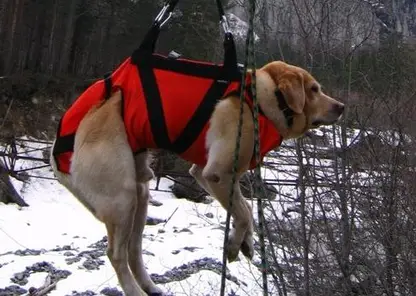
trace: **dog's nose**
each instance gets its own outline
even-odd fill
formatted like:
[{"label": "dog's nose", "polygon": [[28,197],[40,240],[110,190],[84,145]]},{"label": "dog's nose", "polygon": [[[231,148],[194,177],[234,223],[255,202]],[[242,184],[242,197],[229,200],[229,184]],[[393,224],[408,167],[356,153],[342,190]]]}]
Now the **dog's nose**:
[{"label": "dog's nose", "polygon": [[340,115],[344,112],[345,106],[344,104],[337,104],[333,106],[333,110],[338,114]]}]

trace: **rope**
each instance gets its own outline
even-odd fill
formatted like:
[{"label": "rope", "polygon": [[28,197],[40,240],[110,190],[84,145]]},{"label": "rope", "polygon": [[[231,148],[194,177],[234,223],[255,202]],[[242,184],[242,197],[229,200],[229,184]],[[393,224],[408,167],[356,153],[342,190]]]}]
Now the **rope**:
[{"label": "rope", "polygon": [[[242,132],[243,119],[244,101],[246,86],[246,78],[250,55],[254,58],[254,41],[252,41],[253,33],[255,9],[255,0],[250,0],[250,14],[249,27],[246,39],[246,45],[244,69],[242,77],[240,93],[240,104],[238,128],[236,140],[236,148],[234,154],[232,173],[232,179],[229,197],[229,203],[227,211],[223,248],[223,252],[221,276],[221,281],[220,296],[225,296],[225,286],[227,265],[228,241],[230,229],[231,211],[233,204],[234,190],[234,186],[236,182],[236,178],[238,166],[239,155]],[[256,144],[258,147],[258,116],[255,116],[254,121],[257,126],[255,130]],[[251,88],[254,90],[253,95],[255,94],[255,86]],[[267,294],[267,283],[266,284],[266,296]],[[257,155],[259,150],[257,146]],[[253,78],[255,81],[255,73]],[[257,115],[258,113],[258,105],[257,108]],[[263,280],[263,287],[264,285],[264,278]],[[267,276],[265,281],[267,282]]]},{"label": "rope", "polygon": [[253,101],[254,113],[253,111],[254,121],[254,139],[255,143],[254,148],[256,160],[255,177],[254,196],[258,196],[257,201],[257,211],[259,227],[258,228],[258,232],[260,244],[261,266],[262,277],[263,295],[268,296],[268,283],[267,274],[268,268],[266,256],[265,234],[264,233],[265,220],[263,210],[262,198],[266,198],[266,194],[265,190],[261,191],[261,166],[259,130],[259,104],[257,99],[256,84],[256,65],[254,47],[254,30],[253,32],[255,9],[255,0],[250,0],[250,21],[248,34],[252,37],[250,40],[250,46],[249,59],[251,63],[252,73],[251,89]]}]

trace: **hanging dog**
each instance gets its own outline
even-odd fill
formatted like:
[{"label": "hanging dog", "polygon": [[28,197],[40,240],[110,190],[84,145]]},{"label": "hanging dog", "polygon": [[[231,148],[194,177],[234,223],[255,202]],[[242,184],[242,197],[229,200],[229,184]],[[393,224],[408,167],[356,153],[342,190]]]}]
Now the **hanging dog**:
[{"label": "hanging dog", "polygon": [[[52,167],[59,181],[68,188],[93,215],[105,224],[108,235],[108,256],[126,296],[147,295],[163,295],[162,290],[153,283],[144,266],[142,255],[142,234],[146,219],[149,191],[148,182],[154,176],[148,162],[148,149],[166,149],[193,163],[190,173],[204,189],[219,201],[224,208],[228,207],[240,106],[239,96],[242,73],[237,64],[236,53],[232,34],[226,30],[224,45],[225,57],[222,65],[176,58],[170,58],[154,53],[155,44],[161,27],[168,19],[178,0],[165,5],[139,48],[111,74],[89,87],[64,114],[59,125],[51,156]],[[274,61],[257,70],[257,93],[260,109],[259,119],[261,156],[278,147],[283,140],[299,137],[311,128],[335,123],[343,113],[344,105],[324,94],[318,82],[304,69],[278,61]],[[254,255],[252,209],[241,193],[238,180],[243,173],[256,165],[253,155],[254,135],[253,103],[249,92],[244,92],[243,121],[237,176],[231,213],[234,224],[228,243],[228,258],[230,262],[236,259],[240,250],[248,259]],[[246,80],[250,84],[250,74]]]}]

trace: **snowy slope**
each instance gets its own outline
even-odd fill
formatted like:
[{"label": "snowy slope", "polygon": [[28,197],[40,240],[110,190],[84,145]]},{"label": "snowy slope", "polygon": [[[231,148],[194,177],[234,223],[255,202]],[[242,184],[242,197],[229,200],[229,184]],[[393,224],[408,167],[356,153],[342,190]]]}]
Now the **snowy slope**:
[{"label": "snowy slope", "polygon": [[[27,291],[32,287],[39,288],[44,282],[48,273],[61,278],[56,287],[49,295],[112,295],[107,288],[116,288],[121,291],[114,272],[105,254],[105,228],[63,187],[54,180],[32,178],[25,184],[13,179],[14,184],[30,207],[24,208],[13,205],[0,204],[0,295],[20,295],[16,292],[8,294],[3,289],[12,285],[17,285]],[[152,191],[153,198],[164,204],[160,206],[149,206],[149,216],[167,221],[153,226],[146,226],[144,238],[145,260],[147,268],[165,291],[175,295],[219,295],[221,277],[218,273],[222,256],[224,211],[216,201],[210,204],[197,204],[184,200],[178,200],[169,193]],[[261,276],[257,268],[240,255],[240,261],[227,265],[231,276],[227,283],[227,291],[233,295],[262,295],[260,284]],[[33,176],[53,177],[50,168],[30,172]],[[36,166],[36,162],[20,161],[19,166],[23,168]],[[172,182],[162,178],[161,189],[168,189]],[[26,145],[26,151],[38,148],[39,144]],[[40,150],[27,154],[40,156]],[[12,288],[17,291],[17,287]]]}]

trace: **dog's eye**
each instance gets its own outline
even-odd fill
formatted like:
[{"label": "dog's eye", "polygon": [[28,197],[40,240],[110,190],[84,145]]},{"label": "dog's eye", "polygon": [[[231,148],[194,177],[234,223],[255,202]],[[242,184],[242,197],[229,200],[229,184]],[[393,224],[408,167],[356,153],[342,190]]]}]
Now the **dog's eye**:
[{"label": "dog's eye", "polygon": [[317,92],[319,91],[319,87],[317,85],[313,85],[311,88],[312,92],[318,93]]}]

